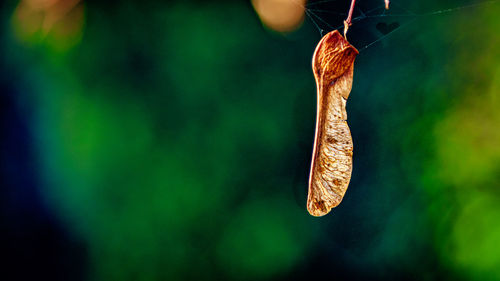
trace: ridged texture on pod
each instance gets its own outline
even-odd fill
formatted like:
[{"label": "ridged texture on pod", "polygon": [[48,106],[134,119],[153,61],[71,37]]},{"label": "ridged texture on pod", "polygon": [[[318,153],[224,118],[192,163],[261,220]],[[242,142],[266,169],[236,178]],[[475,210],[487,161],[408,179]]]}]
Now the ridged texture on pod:
[{"label": "ridged texture on pod", "polygon": [[307,208],[310,214],[314,216],[322,216],[326,214],[333,208],[340,204],[348,186],[351,177],[352,167],[353,141],[347,123],[346,102],[352,87],[354,61],[358,51],[336,30],[325,35],[318,44],[313,56],[312,67],[317,86],[317,109],[315,139],[309,181]]}]

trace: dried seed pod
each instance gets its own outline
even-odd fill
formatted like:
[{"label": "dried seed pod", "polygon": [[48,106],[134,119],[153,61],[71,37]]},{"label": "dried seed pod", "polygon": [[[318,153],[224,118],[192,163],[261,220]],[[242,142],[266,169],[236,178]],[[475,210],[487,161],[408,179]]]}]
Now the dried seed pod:
[{"label": "dried seed pod", "polygon": [[323,216],[340,203],[347,189],[351,177],[353,145],[349,128],[347,124],[346,102],[352,87],[354,61],[358,51],[336,30],[325,35],[318,44],[313,56],[312,65],[317,87],[317,110],[315,139],[310,173],[307,206],[309,213],[314,216]]}]

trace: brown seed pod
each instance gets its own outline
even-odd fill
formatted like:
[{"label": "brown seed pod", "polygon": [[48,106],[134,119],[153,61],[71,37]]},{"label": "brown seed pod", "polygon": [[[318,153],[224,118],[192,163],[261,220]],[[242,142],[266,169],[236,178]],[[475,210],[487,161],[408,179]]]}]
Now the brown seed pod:
[{"label": "brown seed pod", "polygon": [[318,44],[313,56],[312,67],[317,86],[317,110],[315,139],[310,173],[307,206],[309,213],[314,216],[322,216],[326,214],[333,208],[339,205],[347,189],[351,177],[353,145],[349,128],[347,124],[346,102],[352,87],[353,75],[353,64],[358,51],[336,30],[325,35]]}]

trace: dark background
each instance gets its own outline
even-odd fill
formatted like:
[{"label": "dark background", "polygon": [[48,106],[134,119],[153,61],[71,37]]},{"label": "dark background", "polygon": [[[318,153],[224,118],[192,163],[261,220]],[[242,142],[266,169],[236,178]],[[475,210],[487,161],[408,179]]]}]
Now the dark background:
[{"label": "dark background", "polygon": [[323,278],[327,280],[500,280],[500,51],[500,5],[498,1],[392,1],[390,10],[384,13],[382,1],[358,1],[348,38],[360,51],[355,64],[353,88],[348,103],[349,124],[354,142],[354,167],[350,186],[342,204],[325,217],[315,219],[306,212],[307,183],[314,132],[316,96],[311,67],[311,55],[322,34],[342,25],[350,1],[309,1],[304,19],[292,32],[280,33],[262,23],[252,4],[246,1],[52,1],[27,0],[1,2],[0,123],[0,268],[1,280],[309,280]]}]

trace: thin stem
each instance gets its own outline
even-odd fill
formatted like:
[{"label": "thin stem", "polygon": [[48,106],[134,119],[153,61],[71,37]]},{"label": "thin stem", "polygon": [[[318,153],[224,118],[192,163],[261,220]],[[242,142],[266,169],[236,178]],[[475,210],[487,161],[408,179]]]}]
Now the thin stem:
[{"label": "thin stem", "polygon": [[344,37],[346,37],[346,34],[349,27],[352,23],[352,15],[353,13],[356,0],[352,0],[351,3],[347,19],[344,22]]},{"label": "thin stem", "polygon": [[[353,25],[352,24],[352,16],[354,9],[356,0],[351,0],[351,3],[347,19],[345,20],[344,21],[344,36],[346,39],[346,34],[348,30],[349,26]],[[385,9],[388,10],[389,8],[390,0],[384,0],[385,4]]]}]

